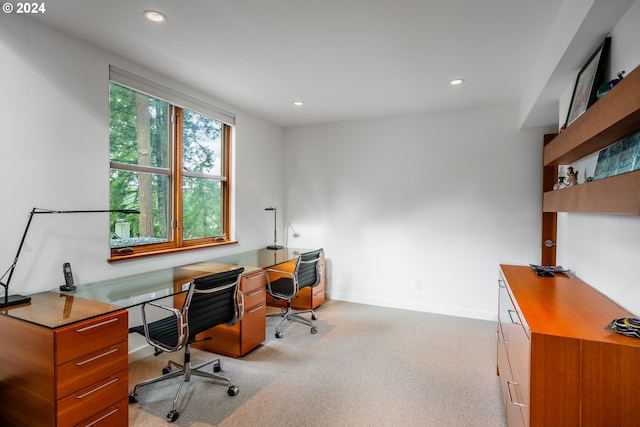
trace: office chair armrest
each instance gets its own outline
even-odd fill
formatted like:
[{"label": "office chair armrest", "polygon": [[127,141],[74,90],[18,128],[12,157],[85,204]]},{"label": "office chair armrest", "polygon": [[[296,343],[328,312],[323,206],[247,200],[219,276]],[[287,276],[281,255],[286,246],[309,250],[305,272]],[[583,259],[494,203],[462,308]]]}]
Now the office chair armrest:
[{"label": "office chair armrest", "polygon": [[[173,307],[171,307],[154,302],[146,302],[141,306],[142,316],[145,338],[148,344],[163,351],[171,352],[179,350],[183,347],[187,335],[188,327],[181,311]],[[170,312],[176,319],[179,334],[176,346],[171,346],[151,338],[149,332],[149,324],[147,320],[146,306],[148,305]]]},{"label": "office chair armrest", "polygon": [[237,293],[235,307],[235,315],[233,319],[229,322],[224,325],[231,326],[242,320],[244,313],[244,296],[242,291],[238,290]]},{"label": "office chair armrest", "polygon": [[294,272],[287,271],[270,268],[265,269],[265,270],[267,273],[267,281],[269,281],[269,275],[268,273],[279,273],[290,276],[293,278],[294,276]]}]

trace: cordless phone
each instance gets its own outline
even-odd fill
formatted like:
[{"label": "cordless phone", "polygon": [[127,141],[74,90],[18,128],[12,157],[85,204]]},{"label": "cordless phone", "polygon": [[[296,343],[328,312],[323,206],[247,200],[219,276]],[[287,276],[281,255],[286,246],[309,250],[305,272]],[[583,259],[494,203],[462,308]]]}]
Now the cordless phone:
[{"label": "cordless phone", "polygon": [[60,286],[60,290],[65,291],[73,291],[77,289],[78,288],[74,285],[74,281],[70,263],[66,262],[63,265],[63,272],[65,281],[65,285]]}]

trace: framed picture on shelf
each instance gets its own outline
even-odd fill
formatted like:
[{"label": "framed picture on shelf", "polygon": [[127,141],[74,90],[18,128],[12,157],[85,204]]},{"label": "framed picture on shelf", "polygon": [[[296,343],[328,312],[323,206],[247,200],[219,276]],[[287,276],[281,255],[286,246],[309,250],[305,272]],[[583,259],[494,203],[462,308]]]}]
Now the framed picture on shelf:
[{"label": "framed picture on shelf", "polygon": [[566,128],[572,123],[592,105],[597,99],[597,91],[602,79],[608,56],[610,43],[610,37],[607,37],[598,47],[595,52],[591,55],[586,63],[578,73],[565,125]]}]

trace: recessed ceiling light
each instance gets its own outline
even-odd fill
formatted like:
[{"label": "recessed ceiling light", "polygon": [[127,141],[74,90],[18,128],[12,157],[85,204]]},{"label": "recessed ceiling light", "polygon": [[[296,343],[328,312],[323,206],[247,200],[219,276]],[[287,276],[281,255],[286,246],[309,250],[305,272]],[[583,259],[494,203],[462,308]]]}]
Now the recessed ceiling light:
[{"label": "recessed ceiling light", "polygon": [[145,10],[143,14],[147,19],[153,22],[160,23],[164,22],[168,19],[165,15],[160,12],[152,10]]},{"label": "recessed ceiling light", "polygon": [[465,80],[459,78],[457,79],[452,79],[450,82],[451,85],[459,85],[463,83],[464,81]]},{"label": "recessed ceiling light", "polygon": [[304,102],[302,101],[297,100],[299,101],[295,101],[292,103],[296,106],[303,106],[304,104]]}]

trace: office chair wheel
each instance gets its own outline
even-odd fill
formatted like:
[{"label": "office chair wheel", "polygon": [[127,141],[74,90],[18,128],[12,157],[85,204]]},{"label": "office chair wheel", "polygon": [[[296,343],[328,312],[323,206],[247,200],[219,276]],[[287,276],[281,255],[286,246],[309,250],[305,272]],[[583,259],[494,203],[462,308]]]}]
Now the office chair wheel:
[{"label": "office chair wheel", "polygon": [[138,401],[138,397],[137,393],[133,392],[132,391],[129,395],[129,403],[137,403]]},{"label": "office chair wheel", "polygon": [[282,334],[278,332],[276,332],[275,335],[275,337],[279,339],[280,338],[282,338]]},{"label": "office chair wheel", "polygon": [[167,415],[167,418],[169,422],[173,422],[177,420],[179,416],[179,412],[175,410],[171,410]]},{"label": "office chair wheel", "polygon": [[165,366],[162,370],[162,374],[165,375],[171,372],[172,370],[173,369],[169,366]]},{"label": "office chair wheel", "polygon": [[237,386],[230,386],[227,392],[229,396],[234,396],[238,394],[239,390]]},{"label": "office chair wheel", "polygon": [[220,362],[215,362],[213,365],[213,372],[215,372],[216,373],[221,371],[221,367]]},{"label": "office chair wheel", "polygon": [[311,333],[313,334],[317,333],[317,329],[314,325],[312,328],[311,326]]},{"label": "office chair wheel", "polygon": [[314,314],[312,314],[311,319],[313,320],[317,320],[317,316]]}]

